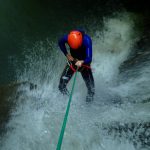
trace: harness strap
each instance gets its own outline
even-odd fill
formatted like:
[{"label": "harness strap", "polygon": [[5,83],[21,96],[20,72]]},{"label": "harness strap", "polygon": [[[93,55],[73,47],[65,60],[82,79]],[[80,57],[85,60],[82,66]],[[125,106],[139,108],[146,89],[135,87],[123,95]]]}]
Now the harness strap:
[{"label": "harness strap", "polygon": [[91,69],[91,67],[87,65],[85,65],[83,64],[82,66],[88,69]]},{"label": "harness strap", "polygon": [[70,67],[74,73],[75,71],[76,73],[76,71],[71,63]]}]

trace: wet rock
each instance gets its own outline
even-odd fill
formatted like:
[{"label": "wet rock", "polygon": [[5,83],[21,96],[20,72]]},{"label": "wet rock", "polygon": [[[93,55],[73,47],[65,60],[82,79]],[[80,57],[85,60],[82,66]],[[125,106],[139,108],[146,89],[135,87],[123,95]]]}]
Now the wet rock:
[{"label": "wet rock", "polygon": [[[150,122],[133,122],[125,123],[117,122],[113,122],[110,124],[101,124],[100,127],[106,134],[114,137],[120,139],[120,138],[124,138],[128,140],[133,143],[135,147],[142,148],[150,148]],[[97,127],[99,127],[99,126],[100,125],[96,124]]]},{"label": "wet rock", "polygon": [[17,99],[20,94],[20,92],[24,92],[17,89],[20,89],[20,87],[24,87],[21,89],[27,88],[25,89],[31,90],[35,90],[37,87],[37,85],[26,81],[23,82],[19,82],[11,83],[7,85],[0,86],[0,134],[2,134],[5,130],[5,123],[9,120],[10,114],[10,113],[15,106],[17,102]]}]

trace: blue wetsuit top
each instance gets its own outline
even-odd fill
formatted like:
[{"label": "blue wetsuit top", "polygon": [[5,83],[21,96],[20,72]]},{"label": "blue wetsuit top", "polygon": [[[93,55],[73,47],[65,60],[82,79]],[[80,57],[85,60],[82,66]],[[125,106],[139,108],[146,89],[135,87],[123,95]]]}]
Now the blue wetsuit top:
[{"label": "blue wetsuit top", "polygon": [[[82,33],[83,37],[83,41],[81,47],[77,49],[72,49],[70,46],[70,52],[72,56],[73,57],[79,60],[83,60],[84,62],[84,64],[90,64],[92,61],[92,42],[91,38],[87,35]],[[67,49],[65,44],[68,43],[68,35],[64,35],[59,41],[58,43],[61,50],[64,54],[66,56],[68,54]]]}]

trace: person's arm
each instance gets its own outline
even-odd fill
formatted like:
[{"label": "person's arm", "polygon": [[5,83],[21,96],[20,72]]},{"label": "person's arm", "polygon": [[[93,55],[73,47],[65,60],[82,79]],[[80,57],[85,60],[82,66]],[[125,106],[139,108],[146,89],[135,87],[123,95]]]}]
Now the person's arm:
[{"label": "person's arm", "polygon": [[60,40],[59,38],[58,44],[60,48],[60,50],[64,53],[65,57],[68,53],[66,48],[65,43],[67,43],[68,35],[64,35]]},{"label": "person's arm", "polygon": [[64,35],[58,42],[58,44],[60,48],[61,52],[62,51],[69,61],[73,61],[74,59],[67,51],[65,43],[67,43],[68,39],[68,35]]},{"label": "person's arm", "polygon": [[84,64],[88,64],[91,63],[92,59],[92,41],[90,37],[89,36],[85,36],[85,37],[84,41],[85,39],[84,43],[86,47],[86,58],[84,60]]}]

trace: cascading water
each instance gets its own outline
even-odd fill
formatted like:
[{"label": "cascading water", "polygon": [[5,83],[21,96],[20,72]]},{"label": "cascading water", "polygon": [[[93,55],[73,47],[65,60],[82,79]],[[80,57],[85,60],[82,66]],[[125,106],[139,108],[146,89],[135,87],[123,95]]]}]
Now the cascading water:
[{"label": "cascading water", "polygon": [[[134,32],[134,23],[128,14],[124,14],[123,16],[104,19],[104,27],[102,31],[98,30],[92,38],[93,42],[93,64],[92,62],[93,73],[95,81],[96,93],[94,102],[89,104],[85,103],[86,88],[79,72],[78,75],[69,116],[61,150],[135,150],[142,147],[142,144],[138,140],[134,132],[130,132],[127,137],[125,132],[121,133],[121,136],[116,136],[115,132],[111,134],[106,131],[110,129],[114,122],[118,122],[120,124],[136,122],[149,121],[149,105],[136,104],[132,103],[133,99],[139,102],[144,99],[149,97],[149,82],[150,66],[148,61],[146,65],[133,70],[137,75],[137,77],[128,76],[127,72],[119,73],[119,68],[122,63],[127,60],[133,48],[134,43],[136,42]],[[12,110],[11,117],[7,125],[7,131],[5,135],[1,140],[1,150],[52,150],[56,149],[57,142],[59,135],[64,115],[68,100],[68,97],[61,95],[57,89],[59,81],[59,78],[65,64],[65,59],[55,44],[47,42],[48,48],[41,42],[37,43],[30,53],[26,54],[26,58],[24,72],[18,73],[18,80],[31,82],[37,85],[37,89],[31,91],[24,87],[20,87],[17,92],[20,91],[15,109]],[[68,89],[71,89],[72,81],[68,84]],[[139,134],[144,128],[138,128]],[[51,49],[51,54],[49,54],[49,49]]]}]

